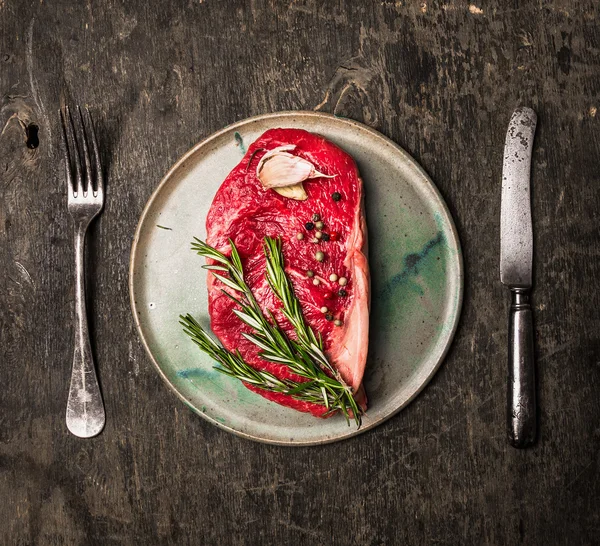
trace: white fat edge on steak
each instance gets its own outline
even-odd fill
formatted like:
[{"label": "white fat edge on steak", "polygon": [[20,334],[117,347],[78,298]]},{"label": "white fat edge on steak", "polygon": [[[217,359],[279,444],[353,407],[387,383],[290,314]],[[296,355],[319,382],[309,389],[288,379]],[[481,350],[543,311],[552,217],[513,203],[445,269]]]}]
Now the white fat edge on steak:
[{"label": "white fat edge on steak", "polygon": [[343,378],[355,391],[357,400],[364,395],[362,384],[368,349],[370,294],[370,277],[367,257],[368,251],[368,244],[366,223],[364,209],[364,195],[362,191],[362,180],[358,179],[361,186],[361,196],[360,205],[356,210],[353,228],[348,238],[347,255],[343,265],[351,272],[353,284],[353,297],[349,308],[344,319],[344,325],[334,330],[332,334],[332,348],[328,355],[330,359]]}]

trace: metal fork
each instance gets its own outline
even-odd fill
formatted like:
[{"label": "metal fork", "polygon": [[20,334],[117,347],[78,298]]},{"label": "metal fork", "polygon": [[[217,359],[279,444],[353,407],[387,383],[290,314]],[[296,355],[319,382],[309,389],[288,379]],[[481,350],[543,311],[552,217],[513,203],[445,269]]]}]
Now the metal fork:
[{"label": "metal fork", "polygon": [[[68,210],[74,223],[75,243],[76,290],[75,299],[76,332],[72,373],[66,413],[66,424],[71,433],[79,437],[86,438],[96,436],[105,426],[105,411],[96,373],[90,342],[86,311],[84,262],[85,252],[85,238],[88,227],[93,218],[99,214],[103,206],[104,198],[104,185],[98,145],[92,120],[87,108],[82,110],[78,105],[76,114],[72,116],[68,106],[59,112],[61,122],[68,198]],[[92,165],[88,141],[91,141],[95,169]],[[85,174],[82,170],[81,156],[85,166]]]}]

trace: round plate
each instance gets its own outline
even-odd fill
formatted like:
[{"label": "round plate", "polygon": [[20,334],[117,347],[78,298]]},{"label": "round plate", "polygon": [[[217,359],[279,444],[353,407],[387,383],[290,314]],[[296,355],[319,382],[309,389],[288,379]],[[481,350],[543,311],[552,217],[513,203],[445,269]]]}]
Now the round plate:
[{"label": "round plate", "polygon": [[[441,364],[451,342],[459,319],[463,289],[463,273],[459,240],[450,215],[438,191],[421,167],[401,148],[381,134],[357,122],[327,114],[312,112],[283,112],[251,118],[229,126],[201,142],[181,158],[165,176],[144,209],[135,236],[130,261],[130,290],[131,304],[138,331],[152,361],[165,381],[190,408],[223,429],[255,440],[284,445],[311,445],[339,440],[373,428],[406,406],[423,388]],[[192,237],[205,238],[205,217],[218,187],[243,156],[247,146],[268,129],[280,127],[299,128],[318,133],[340,146],[355,158],[364,181],[369,239],[369,258],[372,281],[371,333],[365,383],[370,405],[359,430],[339,415],[323,420],[274,404],[246,389],[241,382],[214,371],[214,363],[187,338],[178,322],[178,316],[189,312],[208,328],[206,276],[202,259],[189,249]]]}]

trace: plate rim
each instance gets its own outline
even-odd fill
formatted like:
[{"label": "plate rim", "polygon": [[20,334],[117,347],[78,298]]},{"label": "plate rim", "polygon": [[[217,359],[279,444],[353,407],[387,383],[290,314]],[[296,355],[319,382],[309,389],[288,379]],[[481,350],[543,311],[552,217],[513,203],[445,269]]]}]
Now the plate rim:
[{"label": "plate rim", "polygon": [[[355,120],[324,112],[307,110],[283,110],[249,117],[228,125],[202,139],[180,157],[164,175],[147,200],[137,223],[130,251],[128,275],[128,285],[130,306],[138,335],[150,360],[161,378],[182,402],[195,413],[219,428],[243,438],[266,444],[290,447],[303,447],[328,444],[348,439],[364,433],[390,419],[404,409],[420,394],[433,378],[443,363],[452,344],[461,318],[464,294],[464,268],[462,248],[456,225],[445,200],[434,182],[418,161],[394,141],[375,129]],[[277,118],[295,117],[331,119],[353,126],[390,145],[406,159],[426,180],[440,204],[449,224],[454,246],[457,250],[458,266],[458,291],[455,317],[444,347],[436,363],[412,395],[387,415],[340,436],[306,441],[285,441],[266,438],[235,429],[220,422],[196,408],[175,386],[164,373],[153,354],[144,335],[138,316],[138,310],[134,296],[134,272],[136,265],[136,255],[142,227],[157,197],[176,172],[183,168],[187,160],[201,149],[224,134],[254,122]]]}]

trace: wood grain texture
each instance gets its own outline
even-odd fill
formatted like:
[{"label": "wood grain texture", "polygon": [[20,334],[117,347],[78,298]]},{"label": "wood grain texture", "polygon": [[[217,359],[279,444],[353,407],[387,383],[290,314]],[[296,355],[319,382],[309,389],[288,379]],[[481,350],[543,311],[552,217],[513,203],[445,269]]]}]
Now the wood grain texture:
[{"label": "wood grain texture", "polygon": [[[600,542],[600,316],[598,211],[600,204],[600,13],[595,0],[541,0],[537,2],[411,2],[175,0],[0,1],[0,344],[0,544],[79,544],[360,545],[419,544],[596,544]],[[163,385],[137,338],[128,304],[128,258],[135,226],[146,200],[170,165],[198,140],[228,124],[252,115],[286,109],[319,109],[364,121],[404,146],[428,171],[451,207],[462,238],[466,271],[466,294],[461,324],[448,359],[429,386],[406,410],[375,430],[339,444],[295,449],[261,445],[219,431],[189,411]],[[533,165],[536,286],[534,291],[539,387],[540,437],[535,448],[519,452],[508,446],[505,431],[506,360],[508,296],[498,279],[500,180],[504,137],[511,111],[519,104],[531,105],[540,115]],[[73,247],[58,151],[57,109],[62,102],[89,104],[96,120],[109,182],[105,211],[93,226],[89,240],[90,322],[108,419],[104,433],[88,442],[69,436],[64,421],[72,355]],[[27,148],[25,127],[39,126],[39,147]]]}]

